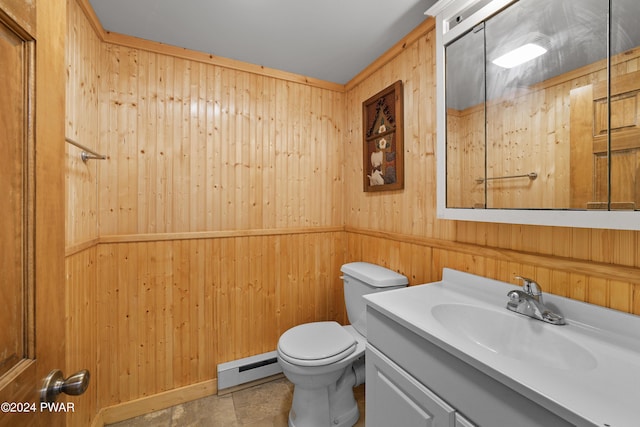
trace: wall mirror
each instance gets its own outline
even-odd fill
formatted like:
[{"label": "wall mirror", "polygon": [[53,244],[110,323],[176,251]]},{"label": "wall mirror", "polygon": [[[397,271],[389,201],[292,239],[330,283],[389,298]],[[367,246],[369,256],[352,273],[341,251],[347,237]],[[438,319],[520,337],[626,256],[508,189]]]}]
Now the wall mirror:
[{"label": "wall mirror", "polygon": [[640,3],[636,0],[441,0],[426,13],[436,16],[438,99],[438,214],[443,218],[481,221],[605,228],[640,229],[640,54]]}]

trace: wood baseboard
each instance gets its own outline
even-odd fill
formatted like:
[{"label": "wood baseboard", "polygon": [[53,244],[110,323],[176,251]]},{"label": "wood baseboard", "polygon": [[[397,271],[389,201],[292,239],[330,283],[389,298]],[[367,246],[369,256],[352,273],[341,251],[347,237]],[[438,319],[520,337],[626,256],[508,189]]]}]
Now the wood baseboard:
[{"label": "wood baseboard", "polygon": [[90,425],[90,427],[104,427],[105,423],[103,417],[102,418],[103,411],[100,411],[93,419]]},{"label": "wood baseboard", "polygon": [[108,407],[101,409],[95,418],[91,427],[102,427],[106,424],[114,423],[125,420],[187,402],[211,395],[217,393],[217,380],[213,379],[195,384],[171,390],[150,396]]}]

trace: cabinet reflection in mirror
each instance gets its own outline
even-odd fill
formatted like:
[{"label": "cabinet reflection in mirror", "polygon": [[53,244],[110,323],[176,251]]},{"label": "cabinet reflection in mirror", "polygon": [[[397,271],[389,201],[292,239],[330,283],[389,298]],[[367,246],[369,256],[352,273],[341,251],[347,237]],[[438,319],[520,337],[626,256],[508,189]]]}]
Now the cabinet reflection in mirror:
[{"label": "cabinet reflection in mirror", "polygon": [[516,2],[500,1],[482,2],[469,12],[459,10],[440,17],[439,34],[444,59],[446,150],[446,208],[529,209],[554,210],[640,210],[640,44],[640,3],[636,0],[612,0],[610,16],[608,0],[520,0]]}]

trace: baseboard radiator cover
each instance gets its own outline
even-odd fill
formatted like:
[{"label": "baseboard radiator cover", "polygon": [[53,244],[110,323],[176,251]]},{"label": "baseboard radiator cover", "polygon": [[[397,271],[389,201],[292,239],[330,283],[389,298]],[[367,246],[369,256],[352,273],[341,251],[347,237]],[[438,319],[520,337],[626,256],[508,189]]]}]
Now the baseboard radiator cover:
[{"label": "baseboard radiator cover", "polygon": [[282,369],[277,360],[277,352],[273,351],[217,365],[217,373],[218,391],[282,373]]}]

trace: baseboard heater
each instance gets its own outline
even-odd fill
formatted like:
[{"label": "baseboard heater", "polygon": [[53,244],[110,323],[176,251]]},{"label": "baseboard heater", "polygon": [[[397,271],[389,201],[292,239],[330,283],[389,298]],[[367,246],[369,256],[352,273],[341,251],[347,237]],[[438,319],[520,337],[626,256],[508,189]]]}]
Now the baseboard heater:
[{"label": "baseboard heater", "polygon": [[278,374],[282,372],[280,365],[277,361],[277,352],[274,351],[258,355],[220,364],[217,367],[218,391]]}]

